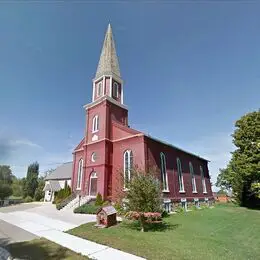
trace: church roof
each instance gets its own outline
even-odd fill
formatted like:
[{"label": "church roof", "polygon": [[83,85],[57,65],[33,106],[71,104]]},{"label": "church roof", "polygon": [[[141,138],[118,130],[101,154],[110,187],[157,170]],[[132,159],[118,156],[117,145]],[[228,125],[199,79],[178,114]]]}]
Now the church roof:
[{"label": "church roof", "polygon": [[95,78],[98,78],[104,75],[113,75],[113,74],[119,77],[121,77],[120,72],[118,58],[116,53],[115,44],[113,37],[112,29],[110,24],[109,23],[106,33],[100,58],[97,69]]},{"label": "church roof", "polygon": [[72,167],[73,163],[71,162],[67,162],[58,167],[44,179],[47,180],[56,180],[71,179],[72,175]]}]

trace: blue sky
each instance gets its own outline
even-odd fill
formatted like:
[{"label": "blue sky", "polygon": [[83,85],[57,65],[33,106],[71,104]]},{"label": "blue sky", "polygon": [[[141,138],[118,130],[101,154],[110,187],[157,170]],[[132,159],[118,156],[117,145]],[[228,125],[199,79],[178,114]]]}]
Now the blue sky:
[{"label": "blue sky", "polygon": [[245,113],[258,109],[260,102],[260,33],[260,4],[203,2],[195,4],[189,1],[182,4],[156,3],[93,4],[82,3],[55,3],[1,4],[0,13],[0,153],[0,163],[10,164],[15,174],[19,176],[25,176],[27,165],[35,160],[39,161],[42,171],[53,168],[58,164],[72,159],[71,152],[74,147],[83,137],[85,120],[83,105],[91,101],[92,82],[96,69],[107,25],[111,21],[119,58],[122,77],[125,81],[125,102],[129,109],[129,118],[131,126],[207,158],[211,160],[210,168],[214,183],[219,168],[224,167],[230,156],[229,152],[233,149],[231,136],[235,120]]}]

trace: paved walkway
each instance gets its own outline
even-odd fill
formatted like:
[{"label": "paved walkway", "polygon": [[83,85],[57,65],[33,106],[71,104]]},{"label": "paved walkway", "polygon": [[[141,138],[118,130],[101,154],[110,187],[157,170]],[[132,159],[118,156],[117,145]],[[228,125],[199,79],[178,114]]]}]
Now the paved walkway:
[{"label": "paved walkway", "polygon": [[25,230],[37,236],[45,238],[71,250],[94,259],[103,260],[142,260],[143,258],[115,249],[86,240],[63,232],[78,226],[77,224],[66,222],[62,220],[51,217],[43,216],[34,212],[31,212],[27,210],[27,211],[0,212],[0,219]]}]

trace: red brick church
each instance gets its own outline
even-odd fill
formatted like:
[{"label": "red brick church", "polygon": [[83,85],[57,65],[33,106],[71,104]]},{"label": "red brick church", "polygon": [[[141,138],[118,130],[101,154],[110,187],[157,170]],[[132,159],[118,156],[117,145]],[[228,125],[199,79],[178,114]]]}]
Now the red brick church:
[{"label": "red brick church", "polygon": [[121,76],[118,59],[116,52],[111,26],[109,24],[106,34],[101,54],[96,73],[92,85],[93,91],[92,98],[92,102],[84,106],[86,113],[86,122],[85,135],[82,140],[75,149],[73,155],[73,164],[72,187],[74,192],[86,196],[95,196],[99,192],[104,198],[113,200],[118,184],[118,175],[121,169],[124,173],[124,177],[126,181],[131,179],[131,168],[135,165],[145,170],[156,165],[160,171],[160,180],[162,184],[162,190],[165,203],[177,202],[209,200],[213,199],[207,160],[188,152],[147,135],[137,130],[130,128],[128,122],[128,109],[124,102],[124,83]]}]

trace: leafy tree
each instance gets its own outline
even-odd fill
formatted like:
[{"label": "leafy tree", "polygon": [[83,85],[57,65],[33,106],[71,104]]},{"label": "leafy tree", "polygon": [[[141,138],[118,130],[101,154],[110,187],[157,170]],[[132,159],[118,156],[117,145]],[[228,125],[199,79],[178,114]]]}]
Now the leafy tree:
[{"label": "leafy tree", "polygon": [[43,190],[45,185],[45,181],[43,176],[42,176],[38,178],[38,186],[35,191],[34,199],[37,201],[39,201],[44,198],[44,192]]},{"label": "leafy tree", "polygon": [[237,149],[232,153],[232,157],[226,169],[220,170],[216,185],[220,187],[228,188],[232,188],[233,193],[238,203],[242,206],[256,207],[260,205],[259,191],[260,179],[260,110],[242,116],[235,124],[236,129],[233,134],[233,142]]},{"label": "leafy tree", "polygon": [[28,167],[26,179],[25,192],[24,196],[29,196],[33,198],[35,194],[35,192],[38,186],[38,180],[39,170],[39,166],[38,162],[31,163]]},{"label": "leafy tree", "polygon": [[23,197],[23,179],[14,178],[13,181],[11,188],[12,188],[12,195],[16,197]]},{"label": "leafy tree", "polygon": [[128,184],[128,189],[125,195],[125,205],[127,209],[131,211],[138,212],[139,220],[141,228],[141,231],[144,231],[145,223],[145,213],[150,212],[161,212],[161,205],[162,201],[160,184],[156,176],[156,172],[152,169],[147,172],[139,169],[134,169],[131,173],[131,179]]},{"label": "leafy tree", "polygon": [[11,170],[10,166],[6,165],[0,165],[0,199],[2,200],[12,195],[12,192],[11,185],[14,178],[14,177]]},{"label": "leafy tree", "polygon": [[12,195],[12,190],[10,186],[10,185],[0,182],[0,199],[2,200]]},{"label": "leafy tree", "polygon": [[0,181],[5,184],[11,184],[13,180],[14,177],[11,170],[10,166],[6,165],[0,165]]}]

